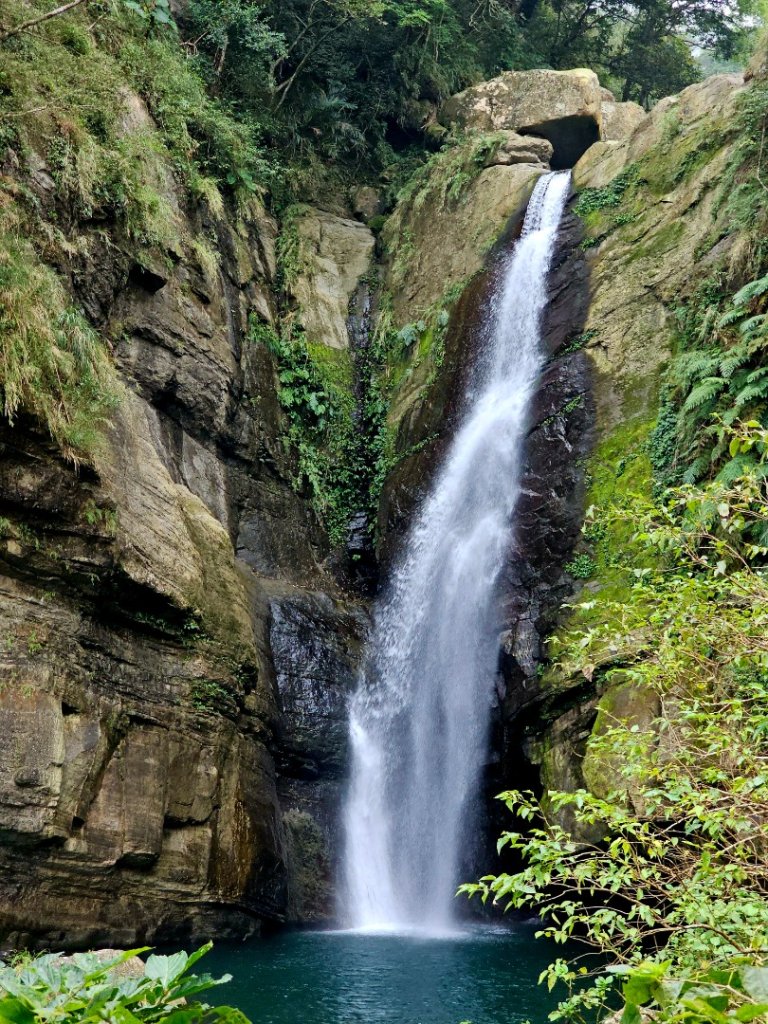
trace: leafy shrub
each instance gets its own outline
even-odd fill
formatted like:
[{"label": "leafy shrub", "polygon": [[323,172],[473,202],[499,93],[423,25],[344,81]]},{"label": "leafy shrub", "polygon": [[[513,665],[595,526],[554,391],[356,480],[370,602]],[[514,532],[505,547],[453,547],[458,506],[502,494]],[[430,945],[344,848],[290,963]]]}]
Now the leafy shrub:
[{"label": "leafy shrub", "polygon": [[188,972],[211,947],[210,942],[190,955],[182,951],[170,956],[149,955],[142,977],[124,977],[114,969],[147,949],[128,950],[110,961],[103,961],[94,953],[80,953],[64,959],[61,954],[49,954],[22,960],[17,966],[0,967],[0,1023],[5,1024],[95,1024],[107,1021],[122,1024],[249,1024],[240,1010],[222,1006],[211,1007],[198,1000],[200,994],[230,980],[229,974],[217,979],[207,975],[193,975]]},{"label": "leafy shrub", "polygon": [[365,491],[367,476],[364,457],[365,433],[354,420],[356,410],[349,353],[331,349],[321,343],[312,343],[296,325],[286,321],[282,335],[253,319],[251,326],[251,340],[266,346],[275,358],[277,366],[278,399],[288,419],[287,442],[295,453],[298,466],[297,489],[309,483],[313,506],[332,543],[337,546],[344,542],[352,515],[365,506]]},{"label": "leafy shrub", "polygon": [[564,567],[566,572],[578,579],[587,579],[593,576],[597,569],[594,559],[588,554],[583,553],[577,555],[568,563]]},{"label": "leafy shrub", "polygon": [[[768,527],[768,498],[763,471],[768,461],[768,431],[747,423],[731,430],[731,446],[755,453],[754,464],[737,480],[669,491],[661,501],[603,511],[630,525],[632,538],[622,601],[594,598],[601,613],[591,629],[572,629],[553,651],[567,671],[593,677],[598,670],[605,693],[582,767],[590,788],[543,794],[508,792],[500,797],[529,828],[504,833],[499,845],[516,851],[525,864],[518,872],[488,876],[462,891],[512,907],[534,909],[542,918],[541,934],[559,942],[577,938],[602,954],[603,964],[592,972],[557,959],[541,977],[551,986],[564,981],[571,991],[550,1019],[591,1020],[607,1017],[623,997],[623,1024],[639,1024],[646,1009],[654,1021],[708,1024],[765,1019],[768,1009],[768,869],[764,854],[768,841],[768,592],[765,571],[768,546],[754,543],[752,536]],[[643,697],[643,707],[660,709],[656,716],[614,713],[610,695],[618,687]],[[564,810],[576,815],[582,833],[577,841],[561,824]]]},{"label": "leafy shrub", "polygon": [[587,188],[582,191],[574,207],[574,211],[580,216],[584,217],[591,213],[618,206],[624,198],[626,193],[634,186],[638,179],[639,172],[636,165],[632,165],[618,175],[607,185],[601,188]]},{"label": "leafy shrub", "polygon": [[193,680],[190,690],[190,700],[193,707],[200,711],[219,713],[229,717],[236,717],[238,710],[237,701],[231,692],[218,680],[207,678]]}]

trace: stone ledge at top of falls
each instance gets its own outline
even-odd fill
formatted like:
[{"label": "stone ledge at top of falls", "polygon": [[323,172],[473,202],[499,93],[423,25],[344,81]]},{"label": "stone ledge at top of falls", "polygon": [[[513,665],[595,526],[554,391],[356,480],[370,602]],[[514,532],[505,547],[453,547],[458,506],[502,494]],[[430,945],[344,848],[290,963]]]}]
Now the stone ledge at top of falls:
[{"label": "stone ledge at top of falls", "polygon": [[582,68],[563,71],[544,70],[508,71],[493,79],[471,87],[449,98],[440,108],[439,117],[442,124],[472,131],[489,131],[508,130],[549,139],[554,148],[552,167],[571,167],[592,144],[600,139],[616,141],[628,136],[644,116],[643,108],[634,103],[618,103],[608,89],[602,88],[594,71]]}]

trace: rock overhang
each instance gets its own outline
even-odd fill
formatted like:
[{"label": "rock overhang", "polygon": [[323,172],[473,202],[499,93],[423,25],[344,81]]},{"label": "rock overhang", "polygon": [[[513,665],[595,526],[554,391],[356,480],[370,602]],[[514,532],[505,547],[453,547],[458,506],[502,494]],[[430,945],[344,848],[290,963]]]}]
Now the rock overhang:
[{"label": "rock overhang", "polygon": [[597,75],[589,69],[557,70],[508,71],[491,80],[471,87],[445,101],[438,114],[442,125],[468,132],[490,132],[507,131],[548,140],[552,146],[551,168],[558,169],[572,168],[593,144],[606,137],[614,138],[634,128],[642,111],[636,104],[616,103],[608,91],[600,86]]}]

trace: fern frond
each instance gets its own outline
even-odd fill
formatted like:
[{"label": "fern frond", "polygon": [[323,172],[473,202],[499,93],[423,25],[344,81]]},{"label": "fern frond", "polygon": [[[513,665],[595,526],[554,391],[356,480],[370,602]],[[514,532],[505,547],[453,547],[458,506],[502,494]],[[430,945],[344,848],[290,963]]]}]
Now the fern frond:
[{"label": "fern frond", "polygon": [[751,463],[754,461],[752,456],[748,454],[739,454],[727,462],[720,471],[716,477],[716,481],[727,486],[731,484],[738,479],[745,475]]},{"label": "fern frond", "polygon": [[720,394],[725,387],[727,382],[723,378],[717,377],[708,377],[696,386],[690,393],[683,406],[683,412],[690,412],[699,409]]},{"label": "fern frond", "polygon": [[683,482],[687,484],[695,484],[701,480],[709,467],[710,461],[709,455],[699,455],[688,467],[683,476]]},{"label": "fern frond", "polygon": [[712,376],[717,370],[721,355],[710,352],[697,351],[682,355],[676,360],[675,367],[676,375],[684,385],[690,386],[695,380]]},{"label": "fern frond", "polygon": [[719,365],[720,374],[726,379],[730,379],[734,372],[750,360],[750,354],[746,349],[738,348],[721,361]]},{"label": "fern frond", "polygon": [[768,399],[768,380],[765,379],[754,384],[746,386],[737,396],[735,402],[735,408],[739,410],[743,409],[747,405],[759,401]]},{"label": "fern frond", "polygon": [[732,302],[734,306],[745,306],[754,299],[764,294],[768,289],[768,275],[750,282],[741,288],[733,297]]},{"label": "fern frond", "polygon": [[762,351],[768,348],[768,332],[763,332],[745,337],[744,342],[746,348],[750,355],[753,356]]},{"label": "fern frond", "polygon": [[739,331],[744,337],[753,336],[758,333],[760,328],[765,326],[766,314],[760,314],[743,321],[739,326]]},{"label": "fern frond", "polygon": [[756,523],[752,530],[752,537],[757,546],[764,547],[768,546],[768,522],[759,522],[761,523]]},{"label": "fern frond", "polygon": [[717,325],[718,329],[722,329],[730,326],[742,319],[745,312],[743,308],[732,308],[719,318]]}]

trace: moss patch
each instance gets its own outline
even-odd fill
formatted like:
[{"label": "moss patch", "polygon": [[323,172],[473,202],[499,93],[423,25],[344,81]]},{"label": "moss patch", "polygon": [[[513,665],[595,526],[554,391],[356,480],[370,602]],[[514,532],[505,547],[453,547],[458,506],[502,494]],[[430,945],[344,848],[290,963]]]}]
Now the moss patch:
[{"label": "moss patch", "polygon": [[[639,417],[615,427],[601,443],[588,463],[586,476],[588,484],[586,517],[576,558],[590,559],[591,578],[574,598],[561,626],[549,640],[552,663],[546,668],[543,678],[544,686],[558,688],[571,683],[569,665],[557,661],[563,635],[571,629],[586,630],[605,623],[608,604],[620,606],[629,596],[635,569],[642,570],[643,566],[634,561],[633,527],[619,515],[607,520],[603,510],[630,508],[634,502],[651,498],[653,491],[653,476],[648,450],[648,439],[655,421]],[[609,661],[615,652],[606,652]]]}]

